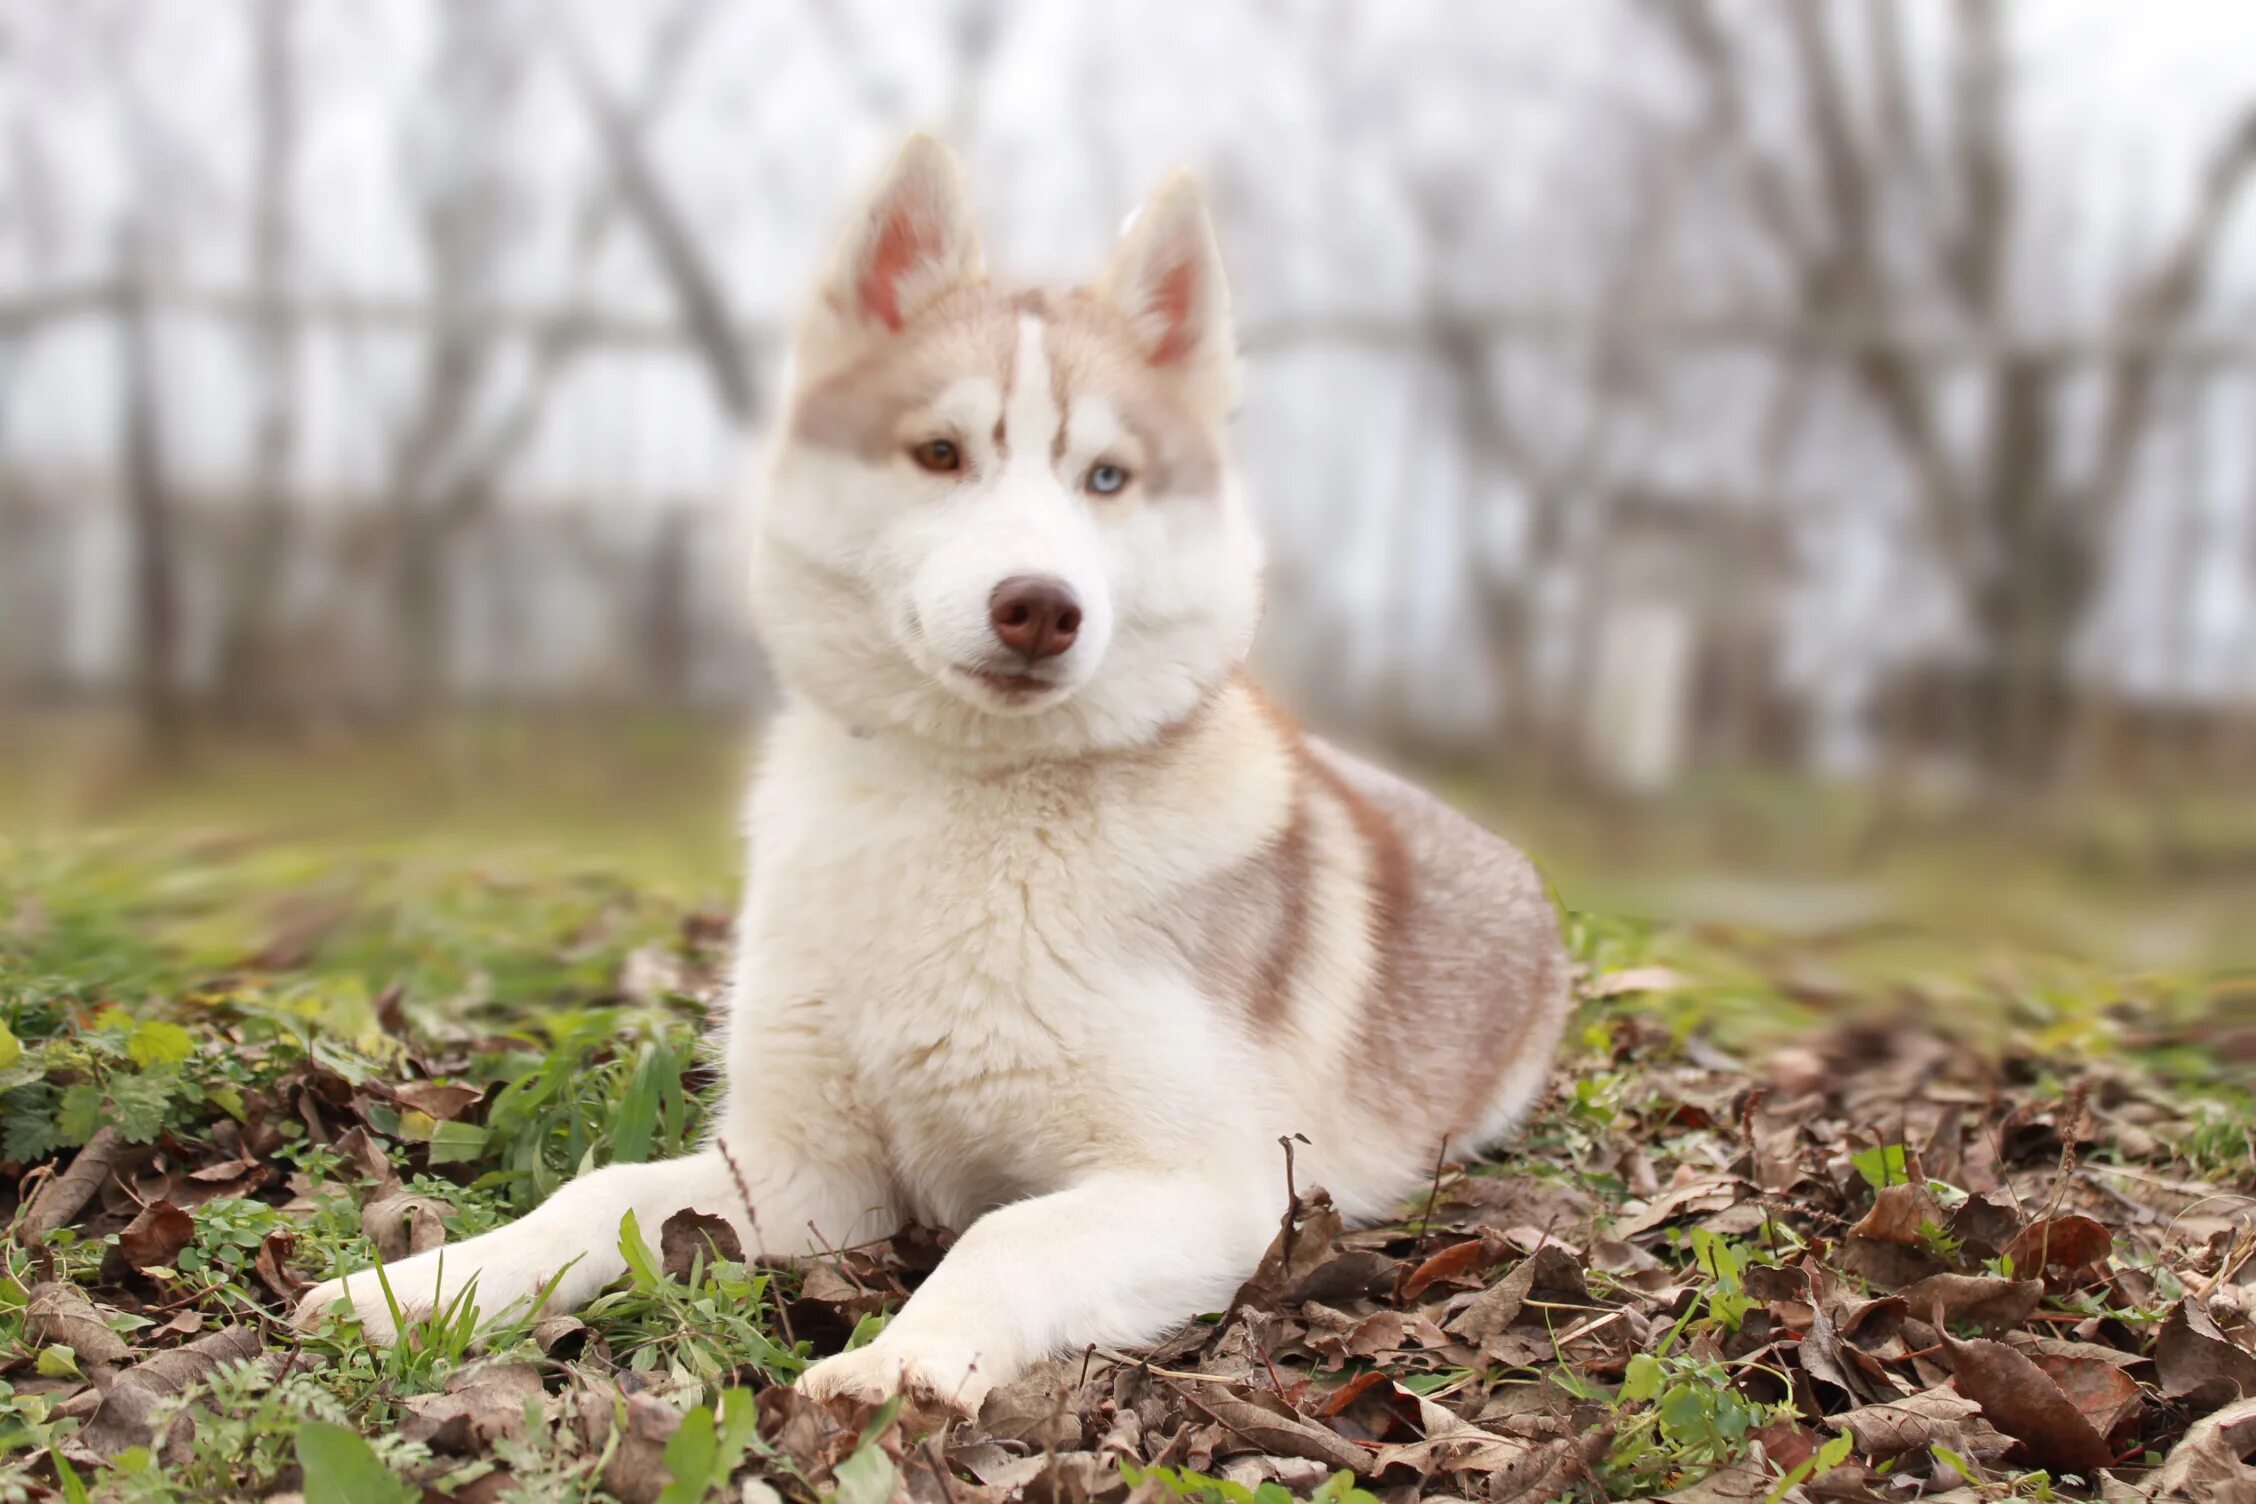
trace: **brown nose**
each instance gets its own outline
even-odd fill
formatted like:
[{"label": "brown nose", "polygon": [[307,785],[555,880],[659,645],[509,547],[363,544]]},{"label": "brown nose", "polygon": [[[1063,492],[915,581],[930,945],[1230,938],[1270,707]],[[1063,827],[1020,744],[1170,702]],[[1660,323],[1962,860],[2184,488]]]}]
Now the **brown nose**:
[{"label": "brown nose", "polygon": [[1005,580],[990,596],[990,616],[995,635],[1005,647],[1031,662],[1060,655],[1070,649],[1082,620],[1078,600],[1064,583],[1051,577],[1019,576]]}]

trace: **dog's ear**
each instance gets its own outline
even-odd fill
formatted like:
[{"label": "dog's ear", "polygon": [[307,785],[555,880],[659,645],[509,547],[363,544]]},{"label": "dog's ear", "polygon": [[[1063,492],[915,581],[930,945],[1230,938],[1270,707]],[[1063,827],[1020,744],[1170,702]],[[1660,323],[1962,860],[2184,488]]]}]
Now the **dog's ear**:
[{"label": "dog's ear", "polygon": [[1149,364],[1180,377],[1199,406],[1220,415],[1234,408],[1239,384],[1228,291],[1210,218],[1197,180],[1187,171],[1176,174],[1130,219],[1101,285],[1103,294],[1127,317]]},{"label": "dog's ear", "polygon": [[901,330],[946,291],[982,277],[982,253],[959,168],[953,154],[931,137],[921,134],[911,136],[850,225],[802,333],[800,354],[802,366],[834,367],[871,343]]}]

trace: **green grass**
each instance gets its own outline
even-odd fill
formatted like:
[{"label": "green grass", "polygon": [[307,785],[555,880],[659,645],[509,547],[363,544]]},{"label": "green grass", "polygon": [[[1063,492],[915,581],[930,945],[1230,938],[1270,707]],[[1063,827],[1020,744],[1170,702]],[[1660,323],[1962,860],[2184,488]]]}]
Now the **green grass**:
[{"label": "green grass", "polygon": [[[12,1175],[66,1159],[106,1122],[183,1170],[246,1156],[275,1175],[192,1207],[193,1235],[165,1267],[120,1280],[103,1269],[118,1217],[87,1239],[65,1229],[38,1250],[0,1244],[0,1500],[69,1495],[51,1448],[68,1448],[78,1423],[59,1409],[83,1363],[27,1319],[30,1286],[53,1276],[109,1291],[113,1328],[138,1349],[179,1316],[257,1325],[274,1363],[219,1371],[197,1389],[194,1439],[163,1459],[131,1453],[93,1484],[116,1499],[244,1498],[308,1475],[381,1477],[415,1467],[441,1493],[475,1482],[477,1464],[434,1473],[428,1451],[398,1435],[411,1400],[441,1391],[472,1357],[467,1307],[431,1313],[394,1349],[370,1348],[348,1323],[295,1335],[261,1263],[308,1282],[375,1261],[360,1215],[372,1165],[339,1152],[340,1127],[359,1127],[387,1173],[434,1203],[454,1240],[499,1225],[588,1167],[671,1155],[694,1138],[714,1085],[697,1052],[732,888],[737,750],[699,733],[656,733],[628,748],[522,722],[493,726],[421,756],[404,748],[232,754],[162,776],[48,773],[0,801],[16,834],[0,838],[0,1150]],[[1651,1096],[1650,1063],[1619,1044],[1634,1029],[1760,1056],[1823,1023],[1929,1017],[1976,1050],[2030,1045],[2048,1062],[2133,1062],[2193,1104],[2168,1148],[2173,1172],[2199,1178],[2244,1176],[2252,1148],[2246,1070],[2205,1047],[2237,984],[2211,963],[2125,969],[2062,941],[2076,926],[1911,925],[1889,917],[1794,933],[1728,920],[1674,922],[1586,910],[1590,898],[1650,880],[1574,852],[1558,871],[1577,954],[1591,975],[1635,975],[1637,986],[1592,1003],[1574,1042],[1572,1085],[1530,1129],[1521,1175],[1565,1175],[1601,1197],[1623,1194],[1597,1165]],[[791,1277],[714,1258],[668,1276],[638,1229],[628,1231],[630,1273],[580,1314],[605,1367],[693,1409],[678,1473],[718,1479],[755,1441],[733,1393],[789,1380],[811,1351],[779,1318]],[[1657,1351],[1618,1388],[1591,1391],[1619,1417],[1607,1485],[1626,1496],[1737,1456],[1759,1413],[1734,1401],[1710,1345]],[[533,1498],[606,1498],[601,1466],[554,1417],[494,1450]],[[1686,1316],[1707,1331],[1731,1326],[1733,1246],[1687,1247],[1677,1260],[1703,1272],[1705,1296]],[[413,1077],[471,1087],[479,1106],[451,1120],[389,1100],[379,1086]],[[1897,857],[1899,875],[1984,853],[1973,869],[1997,884],[1998,847],[1955,843]],[[1153,1477],[1175,1497],[1277,1499],[1178,1469]],[[505,1356],[557,1366],[527,1322],[481,1334]],[[894,1463],[866,1444],[852,1463],[889,1489]],[[1420,1392],[1476,1382],[1455,1371],[1404,1376]],[[2057,872],[2025,867],[2037,892],[2076,887]]]}]

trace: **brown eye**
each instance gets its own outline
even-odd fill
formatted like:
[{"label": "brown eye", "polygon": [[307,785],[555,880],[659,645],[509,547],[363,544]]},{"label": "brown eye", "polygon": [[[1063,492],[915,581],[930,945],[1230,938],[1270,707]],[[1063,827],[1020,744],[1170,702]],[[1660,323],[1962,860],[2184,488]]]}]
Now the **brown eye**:
[{"label": "brown eye", "polygon": [[1130,474],[1124,467],[1108,463],[1099,463],[1090,469],[1084,483],[1087,490],[1096,495],[1113,495],[1124,489],[1129,482]]},{"label": "brown eye", "polygon": [[963,468],[961,450],[952,440],[936,439],[917,445],[910,450],[910,456],[920,468],[933,473],[955,473]]}]

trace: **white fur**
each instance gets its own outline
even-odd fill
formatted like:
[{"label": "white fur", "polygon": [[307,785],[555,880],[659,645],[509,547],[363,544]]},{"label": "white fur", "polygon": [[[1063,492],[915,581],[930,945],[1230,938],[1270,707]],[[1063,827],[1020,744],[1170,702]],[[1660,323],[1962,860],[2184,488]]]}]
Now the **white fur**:
[{"label": "white fur", "polygon": [[[1102,394],[1076,395],[1062,457],[1043,321],[1022,319],[1010,388],[969,373],[930,407],[974,452],[962,477],[783,440],[773,458],[752,566],[755,612],[793,701],[774,724],[747,811],[751,861],[725,1038],[726,1090],[709,1148],[674,1163],[613,1167],[579,1178],[524,1220],[445,1252],[420,1256],[388,1270],[404,1306],[425,1309],[472,1280],[488,1316],[519,1307],[568,1263],[555,1305],[577,1304],[618,1274],[617,1226],[630,1208],[649,1230],[682,1205],[731,1218],[749,1249],[796,1256],[889,1233],[907,1215],[967,1230],[940,1268],[871,1346],[818,1363],[802,1382],[817,1393],[882,1394],[907,1382],[967,1406],[1029,1362],[1068,1345],[1141,1343],[1226,1300],[1256,1262],[1285,1205],[1281,1134],[1307,1135],[1301,1185],[1322,1181],[1351,1214],[1382,1214],[1413,1186],[1432,1148],[1358,1108],[1357,1031],[1372,985],[1368,858],[1342,805],[1316,807],[1300,1005],[1270,1037],[1256,1037],[1166,935],[1178,908],[1276,837],[1306,776],[1260,705],[1232,682],[1258,616],[1260,548],[1233,480],[1212,496],[1103,501],[1079,487],[1088,464],[1129,437]],[[1054,688],[1033,703],[1008,703],[958,671],[992,652],[987,600],[1000,580],[1029,572],[1064,580],[1086,613]],[[1173,256],[1212,248],[1204,220],[1174,187],[1131,231],[1132,244]],[[389,1329],[365,1272],[314,1291],[309,1311],[348,1296],[374,1335]],[[1187,381],[1226,384],[1227,328],[1204,328]],[[1200,292],[1205,318],[1227,306],[1217,285]],[[833,363],[818,333],[801,366]],[[1007,462],[988,438],[1001,417],[1009,432]]]}]

